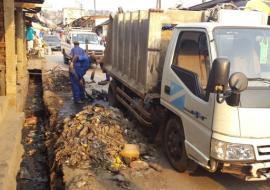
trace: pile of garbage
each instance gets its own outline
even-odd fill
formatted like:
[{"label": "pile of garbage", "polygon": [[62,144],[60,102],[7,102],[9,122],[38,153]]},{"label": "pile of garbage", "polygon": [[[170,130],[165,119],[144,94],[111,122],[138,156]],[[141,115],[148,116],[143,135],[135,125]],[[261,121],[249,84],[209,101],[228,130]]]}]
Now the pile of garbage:
[{"label": "pile of garbage", "polygon": [[46,90],[54,91],[59,92],[68,92],[71,90],[69,77],[69,73],[67,70],[63,70],[60,66],[58,66],[54,68],[49,70],[47,74],[50,76],[46,79],[48,80],[47,83],[48,85]]},{"label": "pile of garbage", "polygon": [[57,142],[56,161],[69,166],[74,167],[79,167],[86,162],[96,166],[107,166],[111,165],[114,160],[119,154],[123,147],[127,142],[124,137],[123,130],[119,127],[123,125],[123,118],[121,114],[118,110],[114,109],[108,109],[102,106],[97,105],[95,106],[88,106],[84,108],[84,110],[73,116],[66,118],[63,123],[63,130],[61,135]]},{"label": "pile of garbage", "polygon": [[119,109],[109,108],[99,105],[90,106],[85,107],[82,111],[77,114],[64,119],[63,124],[63,130],[56,144],[56,155],[55,159],[58,164],[63,164],[72,167],[80,168],[87,167],[92,167],[96,168],[101,167],[105,169],[109,169],[111,171],[120,169],[126,166],[130,166],[131,162],[141,158],[147,161],[151,159],[156,152],[155,148],[152,145],[146,144],[146,139],[132,126],[130,126],[130,122],[124,118]]}]

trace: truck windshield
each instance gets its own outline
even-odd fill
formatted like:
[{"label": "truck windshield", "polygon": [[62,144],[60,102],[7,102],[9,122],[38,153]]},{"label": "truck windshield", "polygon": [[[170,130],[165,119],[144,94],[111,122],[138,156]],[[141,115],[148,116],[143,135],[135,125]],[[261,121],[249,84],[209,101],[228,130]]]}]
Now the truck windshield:
[{"label": "truck windshield", "polygon": [[99,44],[99,42],[96,34],[86,34],[80,33],[82,34],[72,34],[72,41],[75,42],[73,41],[77,41],[81,44],[85,44],[85,41],[88,40],[88,43],[93,44]]},{"label": "truck windshield", "polygon": [[217,57],[227,57],[230,61],[231,65],[230,70],[230,74],[237,72],[242,72],[250,79],[249,86],[269,86],[269,82],[265,82],[270,79],[270,30],[265,28],[218,28],[214,30],[214,37],[217,49]]}]

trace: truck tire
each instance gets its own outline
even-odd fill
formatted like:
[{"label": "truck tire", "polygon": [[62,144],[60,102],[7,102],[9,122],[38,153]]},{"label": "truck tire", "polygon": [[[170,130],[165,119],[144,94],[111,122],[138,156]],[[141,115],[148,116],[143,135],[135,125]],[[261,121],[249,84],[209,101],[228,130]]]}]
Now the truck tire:
[{"label": "truck tire", "polygon": [[110,106],[115,107],[119,107],[119,103],[116,97],[116,90],[117,86],[115,81],[113,80],[112,80],[109,85],[108,90],[108,101]]},{"label": "truck tire", "polygon": [[169,161],[173,168],[180,172],[184,172],[187,169],[188,165],[188,159],[185,148],[185,141],[184,130],[181,122],[178,118],[174,117],[173,117],[167,122],[166,126],[163,141],[164,139],[164,145],[165,153]]}]

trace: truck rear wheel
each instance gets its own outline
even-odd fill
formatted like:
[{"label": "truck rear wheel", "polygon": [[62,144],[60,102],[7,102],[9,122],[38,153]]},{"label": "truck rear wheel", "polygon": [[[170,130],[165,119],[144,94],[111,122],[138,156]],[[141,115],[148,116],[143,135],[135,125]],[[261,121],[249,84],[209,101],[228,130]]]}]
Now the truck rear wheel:
[{"label": "truck rear wheel", "polygon": [[181,122],[178,118],[174,117],[172,117],[167,123],[165,130],[164,138],[164,146],[166,155],[169,161],[173,168],[180,172],[184,172],[187,169],[188,165],[188,158],[186,154],[185,145],[185,139],[183,127]]},{"label": "truck rear wheel", "polygon": [[110,106],[114,107],[118,107],[119,105],[119,103],[116,97],[116,90],[117,86],[115,81],[113,80],[112,80],[109,85],[108,90],[108,101]]}]

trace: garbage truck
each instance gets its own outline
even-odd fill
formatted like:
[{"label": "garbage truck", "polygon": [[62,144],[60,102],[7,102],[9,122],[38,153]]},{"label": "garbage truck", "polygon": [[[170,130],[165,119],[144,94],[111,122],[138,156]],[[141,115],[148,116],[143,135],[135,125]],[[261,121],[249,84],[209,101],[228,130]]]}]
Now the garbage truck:
[{"label": "garbage truck", "polygon": [[142,125],[149,128],[157,128],[162,137],[165,152],[171,165],[180,172],[184,172],[191,160],[211,172],[219,171],[237,176],[244,180],[251,181],[266,180],[270,178],[270,68],[270,29],[266,24],[268,18],[259,12],[232,10],[220,10],[217,22],[203,22],[203,12],[198,11],[176,10],[161,11],[150,10],[115,14],[108,30],[108,46],[105,52],[104,60],[106,69],[112,77],[108,91],[108,99],[111,106],[122,107],[133,114]]}]

